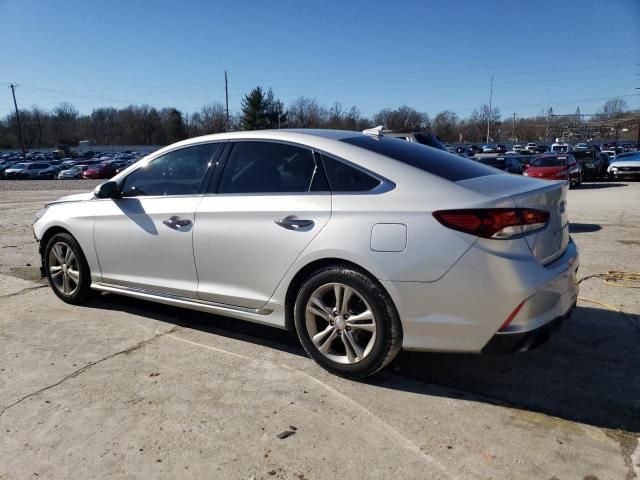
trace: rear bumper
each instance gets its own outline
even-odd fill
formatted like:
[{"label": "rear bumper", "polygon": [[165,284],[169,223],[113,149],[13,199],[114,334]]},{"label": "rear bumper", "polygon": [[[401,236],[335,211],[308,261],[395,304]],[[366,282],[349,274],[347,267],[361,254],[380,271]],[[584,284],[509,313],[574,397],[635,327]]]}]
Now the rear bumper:
[{"label": "rear bumper", "polygon": [[552,332],[560,330],[565,319],[569,319],[575,305],[564,314],[541,326],[527,332],[505,333],[498,332],[492,338],[482,349],[482,353],[496,354],[497,353],[507,353],[527,351],[534,349],[543,344],[549,339]]},{"label": "rear bumper", "polygon": [[[497,334],[505,338],[494,342],[514,343],[511,350],[521,348],[526,341],[547,333],[569,313],[575,304],[578,296],[577,272],[579,264],[579,255],[575,243],[571,241],[562,255],[549,264],[543,265],[533,258],[523,239],[521,244],[485,243],[505,248],[505,253],[490,251],[478,244],[473,247],[440,279],[432,283],[382,281],[397,307],[403,327],[403,350],[481,353]],[[498,333],[506,320],[521,303],[522,306],[509,325]]]}]

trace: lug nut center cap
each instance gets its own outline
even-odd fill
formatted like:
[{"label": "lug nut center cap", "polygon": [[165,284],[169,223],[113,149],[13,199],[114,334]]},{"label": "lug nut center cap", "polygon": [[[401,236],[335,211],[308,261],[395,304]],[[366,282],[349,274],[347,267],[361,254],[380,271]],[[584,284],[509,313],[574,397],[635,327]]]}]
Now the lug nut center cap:
[{"label": "lug nut center cap", "polygon": [[337,318],[336,316],[335,322],[336,328],[341,331],[345,329],[347,325],[346,324],[345,320],[340,316],[338,316]]}]

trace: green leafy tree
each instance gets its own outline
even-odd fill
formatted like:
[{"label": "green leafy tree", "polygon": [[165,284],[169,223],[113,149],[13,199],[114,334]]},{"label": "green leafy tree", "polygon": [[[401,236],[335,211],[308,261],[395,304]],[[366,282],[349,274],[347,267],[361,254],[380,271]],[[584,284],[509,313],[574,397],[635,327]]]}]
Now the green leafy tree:
[{"label": "green leafy tree", "polygon": [[255,130],[268,128],[267,113],[267,100],[264,92],[260,86],[258,86],[251,90],[248,94],[244,96],[241,102],[241,108],[242,112],[241,117],[241,127],[245,130]]}]

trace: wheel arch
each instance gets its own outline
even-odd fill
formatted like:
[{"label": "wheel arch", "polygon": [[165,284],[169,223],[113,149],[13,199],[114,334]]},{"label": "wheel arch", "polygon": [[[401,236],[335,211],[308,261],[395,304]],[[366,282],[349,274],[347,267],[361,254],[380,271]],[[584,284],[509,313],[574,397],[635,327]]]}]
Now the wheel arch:
[{"label": "wheel arch", "polygon": [[387,294],[392,305],[398,311],[397,307],[390,292],[384,286],[371,272],[354,262],[342,258],[334,257],[328,257],[314,260],[301,267],[292,278],[288,285],[285,297],[285,328],[295,334],[294,309],[297,295],[302,285],[310,276],[314,272],[330,266],[340,266],[352,268],[369,277]]},{"label": "wheel arch", "polygon": [[61,226],[57,225],[53,225],[45,230],[45,232],[43,233],[39,243],[39,251],[41,262],[40,273],[42,278],[46,277],[45,266],[45,258],[44,258],[46,246],[49,241],[53,236],[57,234],[64,233],[69,235],[74,238],[80,247],[80,253],[85,257],[86,257],[76,237],[67,229]]}]

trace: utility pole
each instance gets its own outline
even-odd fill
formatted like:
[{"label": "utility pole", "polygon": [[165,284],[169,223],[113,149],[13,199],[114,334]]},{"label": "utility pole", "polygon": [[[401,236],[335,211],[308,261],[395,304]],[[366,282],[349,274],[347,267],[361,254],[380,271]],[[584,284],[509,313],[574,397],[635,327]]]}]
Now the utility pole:
[{"label": "utility pole", "polygon": [[517,141],[517,138],[515,134],[516,116],[516,112],[514,112],[513,115],[512,132],[512,137],[514,141]]},{"label": "utility pole", "polygon": [[490,87],[489,108],[487,122],[487,128],[486,143],[489,144],[490,140],[490,128],[492,113],[492,106],[493,84],[493,75],[491,76]]},{"label": "utility pole", "polygon": [[12,91],[13,100],[17,119],[18,126],[22,149],[23,155],[26,155],[26,151],[23,133],[21,121],[20,119],[19,112],[15,95],[15,89],[18,85],[10,84],[10,87]]},{"label": "utility pole", "polygon": [[229,132],[230,123],[229,120],[229,112],[228,91],[228,85],[227,72],[225,69],[225,92],[226,112],[226,131]]}]

